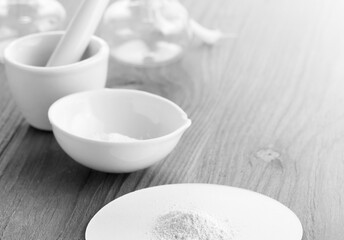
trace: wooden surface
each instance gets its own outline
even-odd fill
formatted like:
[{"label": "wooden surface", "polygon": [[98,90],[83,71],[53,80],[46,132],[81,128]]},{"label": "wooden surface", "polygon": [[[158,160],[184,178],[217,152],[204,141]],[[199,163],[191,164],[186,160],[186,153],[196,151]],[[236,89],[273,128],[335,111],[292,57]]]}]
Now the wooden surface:
[{"label": "wooden surface", "polygon": [[[292,209],[299,216],[304,228],[304,240],[342,240],[344,235],[344,1],[338,0],[184,0],[192,15],[206,26],[218,26],[226,32],[237,34],[237,38],[225,40],[214,47],[195,46],[181,62],[162,68],[145,70],[128,68],[111,63],[108,87],[126,87],[146,90],[173,100],[185,110],[193,121],[193,125],[186,133],[173,153],[162,162],[148,169],[130,174],[106,174],[90,170],[76,163],[61,150],[51,133],[39,131],[29,127],[19,112],[10,94],[3,67],[0,65],[0,240],[63,239],[83,239],[86,226],[93,215],[105,204],[118,197],[134,190],[162,184],[198,182],[223,184],[254,190],[278,200]],[[78,2],[63,0],[69,14],[73,13]]]}]

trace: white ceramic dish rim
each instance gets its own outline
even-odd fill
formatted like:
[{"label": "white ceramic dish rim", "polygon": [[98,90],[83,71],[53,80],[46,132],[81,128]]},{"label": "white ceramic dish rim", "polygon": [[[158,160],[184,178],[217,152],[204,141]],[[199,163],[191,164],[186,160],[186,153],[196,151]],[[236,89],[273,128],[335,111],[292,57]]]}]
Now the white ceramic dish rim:
[{"label": "white ceramic dish rim", "polygon": [[[74,93],[61,98],[54,102],[50,107],[48,111],[48,116],[49,120],[52,125],[54,131],[54,127],[58,128],[64,134],[79,140],[86,142],[91,142],[95,144],[118,145],[128,145],[145,144],[159,142],[166,140],[175,136],[179,134],[189,128],[192,122],[187,115],[178,105],[171,101],[158,95],[143,91],[139,90],[129,89],[116,89],[104,88],[102,89],[92,90]],[[59,126],[55,123],[52,114],[56,105],[68,98],[72,98],[77,95],[90,94],[97,92],[102,92],[100,91],[119,92],[126,92],[137,93],[152,97],[158,99],[159,101],[163,101],[175,107],[178,112],[180,112],[181,116],[185,121],[185,123],[175,130],[165,135],[159,137],[139,140],[137,140],[130,142],[119,142],[121,141],[112,142],[94,139],[76,135],[70,133]]]},{"label": "white ceramic dish rim", "polygon": [[94,62],[100,61],[104,55],[108,55],[109,51],[109,47],[107,43],[101,38],[94,35],[91,41],[94,40],[101,46],[98,52],[92,56],[78,62],[66,65],[58,66],[47,67],[43,66],[36,66],[24,64],[16,60],[11,56],[9,52],[11,48],[15,45],[23,41],[25,41],[31,38],[36,38],[43,35],[47,36],[54,35],[61,35],[62,38],[65,31],[51,31],[49,32],[43,32],[32,34],[19,38],[8,44],[4,51],[4,60],[11,64],[19,67],[25,70],[40,72],[47,72],[51,73],[53,71],[62,71],[70,70],[74,71],[79,68],[86,67],[84,66],[90,65]]},{"label": "white ceramic dish rim", "polygon": [[128,197],[129,194],[133,194],[134,193],[136,194],[140,192],[149,190],[167,187],[190,186],[196,186],[203,187],[201,186],[211,187],[228,188],[237,190],[245,192],[252,194],[255,194],[264,198],[266,198],[277,203],[281,206],[287,209],[297,220],[300,227],[300,240],[303,236],[303,227],[300,220],[296,214],[288,207],[275,199],[261,193],[257,192],[247,189],[236,187],[226,185],[207,183],[174,183],[170,184],[166,184],[154,186],[133,191],[123,195],[113,200],[102,207],[96,212],[89,222],[86,228],[85,235],[85,239],[87,240],[87,234],[89,230],[89,226],[91,223],[95,218],[95,216],[109,205],[118,200],[124,198]]}]

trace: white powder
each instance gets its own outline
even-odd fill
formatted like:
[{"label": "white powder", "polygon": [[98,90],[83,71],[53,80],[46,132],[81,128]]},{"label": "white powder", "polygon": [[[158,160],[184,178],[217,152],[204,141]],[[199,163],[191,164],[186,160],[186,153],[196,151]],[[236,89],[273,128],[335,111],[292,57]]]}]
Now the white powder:
[{"label": "white powder", "polygon": [[138,139],[132,138],[125,135],[124,135],[117,133],[96,133],[91,136],[92,139],[104,141],[111,142],[133,142],[138,141]]},{"label": "white powder", "polygon": [[194,212],[173,211],[161,216],[157,219],[156,224],[153,231],[154,240],[234,240],[234,234],[231,228],[224,223],[208,215]]}]

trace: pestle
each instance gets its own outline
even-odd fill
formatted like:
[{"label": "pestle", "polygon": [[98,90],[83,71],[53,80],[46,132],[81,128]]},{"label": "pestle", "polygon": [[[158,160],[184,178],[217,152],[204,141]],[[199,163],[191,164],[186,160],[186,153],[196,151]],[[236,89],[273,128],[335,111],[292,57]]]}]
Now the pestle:
[{"label": "pestle", "polygon": [[98,25],[109,2],[109,0],[83,0],[76,13],[69,24],[65,33],[58,43],[48,62],[46,66],[49,67],[65,65],[74,63],[80,60],[88,45],[92,36],[96,30]]}]

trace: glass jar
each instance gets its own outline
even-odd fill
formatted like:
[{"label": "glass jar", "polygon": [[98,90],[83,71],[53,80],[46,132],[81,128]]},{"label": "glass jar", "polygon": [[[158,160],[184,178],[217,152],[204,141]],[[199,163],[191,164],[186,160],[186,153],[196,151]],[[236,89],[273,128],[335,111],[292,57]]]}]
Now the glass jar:
[{"label": "glass jar", "polygon": [[188,20],[189,18],[187,10],[176,0],[118,0],[109,6],[104,15],[103,21],[100,28],[100,36],[107,41],[111,49],[111,57],[123,63],[139,66],[148,67],[162,65],[180,58],[188,46],[189,39],[188,32]]},{"label": "glass jar", "polygon": [[62,29],[64,21],[66,17],[66,12],[63,6],[56,0],[0,0],[0,48],[1,54],[3,49],[8,43],[14,39],[31,33]]}]

